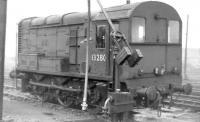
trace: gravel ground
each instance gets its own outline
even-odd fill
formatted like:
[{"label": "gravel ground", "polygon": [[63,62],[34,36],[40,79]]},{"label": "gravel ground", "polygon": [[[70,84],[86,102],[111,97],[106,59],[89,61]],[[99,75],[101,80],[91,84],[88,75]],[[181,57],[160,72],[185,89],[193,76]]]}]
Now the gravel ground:
[{"label": "gravel ground", "polygon": [[11,88],[5,88],[4,91],[4,101],[3,120],[5,120],[11,122],[77,122],[81,120],[88,121],[90,121],[96,119],[95,116],[83,111],[69,108],[63,108],[62,106],[51,104],[46,103],[42,103],[41,100],[34,96],[28,93],[22,93],[18,90]]},{"label": "gravel ground", "polygon": [[167,108],[162,108],[162,112],[161,117],[159,117],[157,116],[157,112],[156,110],[152,110],[147,108],[148,109],[139,109],[134,110],[140,113],[135,115],[135,120],[138,122],[200,122],[200,112],[193,111],[189,109],[177,108],[173,107],[169,109]]},{"label": "gravel ground", "polygon": [[64,109],[55,105],[43,104],[36,102],[21,101],[8,97],[4,97],[4,101],[3,120],[5,120],[11,122],[77,122],[81,120],[94,120],[95,118],[94,116],[89,114],[89,113],[78,110],[67,108],[69,109]]}]

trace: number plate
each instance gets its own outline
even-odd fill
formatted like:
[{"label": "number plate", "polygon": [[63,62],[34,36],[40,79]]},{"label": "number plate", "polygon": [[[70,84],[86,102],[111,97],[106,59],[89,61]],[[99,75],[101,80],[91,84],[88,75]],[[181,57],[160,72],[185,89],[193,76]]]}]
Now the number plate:
[{"label": "number plate", "polygon": [[93,54],[91,55],[92,61],[102,62],[105,62],[106,61],[106,57],[105,54]]}]

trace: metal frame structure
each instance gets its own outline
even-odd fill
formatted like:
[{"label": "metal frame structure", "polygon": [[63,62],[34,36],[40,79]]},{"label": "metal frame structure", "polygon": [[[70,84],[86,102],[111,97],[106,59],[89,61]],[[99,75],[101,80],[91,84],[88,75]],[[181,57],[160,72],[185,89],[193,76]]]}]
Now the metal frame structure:
[{"label": "metal frame structure", "polygon": [[3,96],[4,80],[4,67],[5,51],[5,42],[6,26],[6,16],[7,12],[6,14],[7,10],[7,0],[0,0],[0,120],[2,120],[3,104]]}]

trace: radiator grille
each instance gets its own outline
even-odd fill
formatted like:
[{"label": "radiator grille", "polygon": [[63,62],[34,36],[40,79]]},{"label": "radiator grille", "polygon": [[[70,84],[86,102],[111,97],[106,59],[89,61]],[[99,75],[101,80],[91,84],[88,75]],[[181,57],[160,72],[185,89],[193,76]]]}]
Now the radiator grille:
[{"label": "radiator grille", "polygon": [[22,28],[20,24],[19,23],[18,30],[18,54],[22,52]]}]

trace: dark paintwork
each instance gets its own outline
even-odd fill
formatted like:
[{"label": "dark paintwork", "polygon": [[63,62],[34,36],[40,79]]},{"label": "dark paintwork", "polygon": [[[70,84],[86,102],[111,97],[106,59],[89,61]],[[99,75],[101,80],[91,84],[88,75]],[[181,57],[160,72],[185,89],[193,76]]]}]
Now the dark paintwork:
[{"label": "dark paintwork", "polygon": [[[124,81],[132,87],[155,85],[161,86],[165,84],[173,83],[177,85],[181,85],[181,44],[182,40],[181,37],[182,23],[180,17],[174,8],[164,3],[152,1],[144,2],[107,8],[108,14],[115,23],[119,23],[119,30],[124,33],[128,41],[131,42],[131,17],[135,16],[145,18],[146,22],[146,43],[130,43],[132,48],[136,48],[140,49],[144,56],[141,62],[136,67],[132,68],[128,67],[126,64],[120,67],[118,78],[119,81]],[[69,72],[54,72],[46,70],[41,72],[37,70],[22,69],[23,72],[32,72],[64,76],[82,77],[79,72],[79,65],[85,61],[85,48],[84,43],[80,43],[85,39],[85,29],[87,26],[87,13],[71,13],[61,16],[51,16],[44,18],[31,18],[22,20],[19,24],[20,35],[19,39],[20,45],[20,53],[31,54],[38,53],[42,53],[49,57],[63,57],[68,58],[70,64],[65,64],[69,66]],[[89,74],[95,78],[104,79],[106,80],[110,78],[112,74],[112,55],[110,49],[111,44],[109,34],[111,31],[105,18],[102,12],[92,14],[91,35],[92,39],[89,43],[89,60],[90,70]],[[180,22],[180,27],[179,44],[167,44],[167,26],[168,20],[176,20]],[[96,49],[96,25],[100,24],[106,24],[108,28],[106,29],[107,33],[106,38],[106,49]],[[165,76],[155,76],[152,71],[156,66],[160,66],[165,65],[167,72]],[[106,62],[96,62],[91,60],[91,54],[106,54]],[[74,37],[75,41],[72,42],[73,38],[69,31],[79,28],[76,34],[79,38]],[[173,67],[177,67],[179,71],[179,74],[172,74],[171,71]],[[141,69],[145,72],[142,76],[138,77],[138,70]],[[161,18],[162,22],[159,21],[154,19],[155,15]],[[159,43],[155,41],[158,35],[161,39]],[[19,65],[18,70],[22,67]],[[30,39],[30,43],[26,41]],[[161,26],[166,24],[166,26]]]}]

